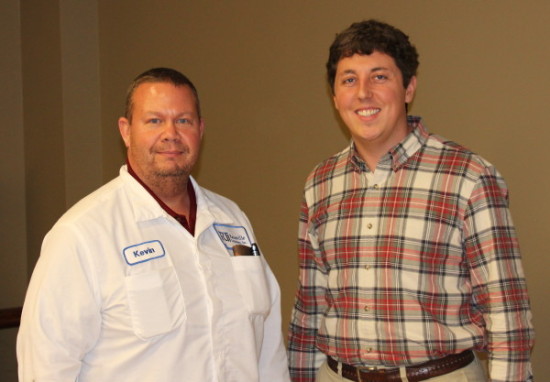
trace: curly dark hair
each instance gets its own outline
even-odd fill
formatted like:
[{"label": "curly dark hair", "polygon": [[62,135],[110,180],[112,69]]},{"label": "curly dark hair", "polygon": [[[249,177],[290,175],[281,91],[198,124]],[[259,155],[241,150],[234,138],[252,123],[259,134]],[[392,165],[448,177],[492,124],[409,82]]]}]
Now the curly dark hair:
[{"label": "curly dark hair", "polygon": [[338,63],[342,58],[349,57],[355,54],[367,55],[371,54],[375,51],[386,54],[392,57],[402,74],[404,87],[407,87],[412,77],[416,75],[417,70],[419,63],[417,50],[410,42],[408,36],[398,29],[388,24],[372,19],[351,24],[347,29],[337,35],[329,50],[329,58],[326,65],[327,71],[327,78],[332,91],[334,94],[334,84],[337,66]]},{"label": "curly dark hair", "polygon": [[195,100],[198,117],[201,118],[201,112],[198,92],[191,80],[179,71],[169,68],[160,67],[156,68],[153,68],[146,71],[137,76],[129,87],[126,95],[125,114],[124,114],[127,119],[131,121],[134,106],[133,101],[133,96],[135,91],[138,86],[144,83],[154,83],[161,82],[170,83],[177,87],[182,86],[188,86],[191,90],[194,96]]}]

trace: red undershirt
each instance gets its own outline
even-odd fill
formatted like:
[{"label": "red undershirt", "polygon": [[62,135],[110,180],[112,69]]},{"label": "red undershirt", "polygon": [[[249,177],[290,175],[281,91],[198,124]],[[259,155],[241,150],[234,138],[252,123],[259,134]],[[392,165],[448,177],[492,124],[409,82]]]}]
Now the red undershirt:
[{"label": "red undershirt", "polygon": [[195,225],[196,221],[196,214],[197,208],[196,197],[194,189],[190,180],[187,183],[187,190],[189,197],[190,208],[189,213],[189,220],[183,215],[178,214],[169,207],[141,180],[131,167],[127,160],[127,165],[128,173],[134,177],[153,197],[166,212],[177,220],[190,234],[194,236]]}]

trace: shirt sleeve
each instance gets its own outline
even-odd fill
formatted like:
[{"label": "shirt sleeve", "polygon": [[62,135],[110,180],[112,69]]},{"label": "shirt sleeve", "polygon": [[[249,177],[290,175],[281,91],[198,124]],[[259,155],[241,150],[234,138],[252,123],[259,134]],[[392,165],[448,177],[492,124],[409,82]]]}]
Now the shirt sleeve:
[{"label": "shirt sleeve", "polygon": [[314,382],[316,373],[318,369],[327,357],[316,348],[316,338],[319,326],[327,306],[325,295],[327,284],[326,272],[320,259],[318,244],[315,233],[312,228],[307,205],[304,199],[301,206],[299,226],[298,254],[299,258],[299,283],[289,329],[289,365],[292,382]]},{"label": "shirt sleeve", "polygon": [[530,354],[534,340],[534,333],[531,321],[531,313],[526,284],[521,262],[518,242],[508,206],[508,192],[505,182],[494,168],[488,168],[480,177],[475,186],[468,202],[468,208],[465,216],[464,237],[465,252],[470,266],[473,291],[473,305],[482,311],[485,322],[487,340],[486,349],[489,354],[489,371],[491,381],[522,382],[532,380]]},{"label": "shirt sleeve", "polygon": [[[257,368],[259,376],[259,382],[290,382],[288,367],[288,361],[283,339],[281,309],[281,294],[279,285],[265,257],[261,256],[259,259],[262,263],[266,284],[256,285],[259,288],[267,288],[269,299],[269,310],[263,321],[263,333],[259,335],[262,338],[256,338],[257,357],[258,361]],[[249,227],[251,234],[253,230],[251,224],[245,213],[241,210],[239,210],[238,220],[243,219],[245,227]]]},{"label": "shirt sleeve", "polygon": [[74,382],[79,374],[83,357],[93,346],[99,334],[101,322],[100,318],[99,299],[96,294],[89,264],[80,251],[87,246],[78,243],[77,235],[68,228],[56,226],[44,239],[41,254],[32,276],[25,300],[17,342],[18,373],[20,382],[40,381],[45,382]]},{"label": "shirt sleeve", "polygon": [[280,305],[281,301],[280,290],[274,275],[266,264],[267,271],[266,273],[271,297],[271,309],[264,323],[264,335],[259,362],[260,382],[289,382],[288,363],[282,336],[282,329],[281,310]]}]

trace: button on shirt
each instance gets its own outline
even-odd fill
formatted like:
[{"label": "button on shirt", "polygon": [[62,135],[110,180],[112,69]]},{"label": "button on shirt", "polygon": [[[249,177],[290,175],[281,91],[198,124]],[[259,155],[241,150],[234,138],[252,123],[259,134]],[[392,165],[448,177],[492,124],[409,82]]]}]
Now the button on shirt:
[{"label": "button on shirt", "polygon": [[491,164],[462,147],[437,136],[430,135],[417,117],[409,117],[410,134],[382,158],[373,173],[356,153],[352,142],[348,148],[318,165],[307,179],[299,223],[299,254],[300,272],[299,287],[290,326],[289,351],[292,381],[314,381],[316,370],[328,355],[342,362],[358,366],[401,366],[415,364],[470,349],[489,351],[489,366],[492,379],[500,381],[526,381],[532,376],[529,355],[533,342],[530,309],[517,240],[508,208],[508,191],[504,180]]}]

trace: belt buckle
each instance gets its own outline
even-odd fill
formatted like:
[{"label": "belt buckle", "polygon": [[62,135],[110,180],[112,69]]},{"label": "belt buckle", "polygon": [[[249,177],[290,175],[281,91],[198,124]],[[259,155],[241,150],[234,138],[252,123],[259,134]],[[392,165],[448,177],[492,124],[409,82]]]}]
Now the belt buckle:
[{"label": "belt buckle", "polygon": [[[369,367],[356,367],[356,371],[357,379],[358,382],[363,382],[362,377],[362,371],[377,371],[378,369],[377,367],[373,366]],[[364,381],[367,382],[369,381]]]}]

